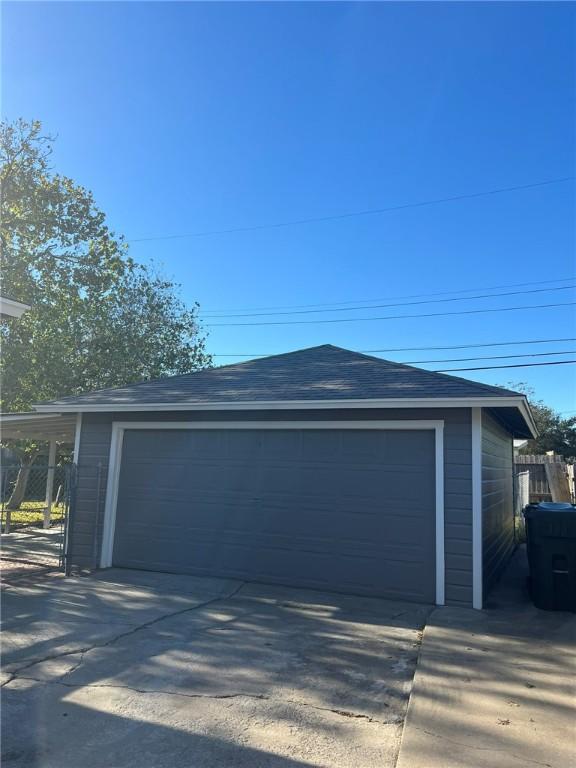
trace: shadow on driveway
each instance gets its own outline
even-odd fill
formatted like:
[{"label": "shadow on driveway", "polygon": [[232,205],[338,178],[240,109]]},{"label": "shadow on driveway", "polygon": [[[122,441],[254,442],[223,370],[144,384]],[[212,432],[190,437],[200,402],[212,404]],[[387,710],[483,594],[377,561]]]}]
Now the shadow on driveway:
[{"label": "shadow on driveway", "polygon": [[531,768],[567,768],[575,765],[576,727],[576,615],[564,612],[547,612],[536,609],[529,599],[526,586],[527,566],[525,551],[522,547],[516,554],[498,587],[489,595],[487,608],[482,611],[452,608],[435,609],[430,616],[426,627],[397,768],[495,768]]},{"label": "shadow on driveway", "polygon": [[220,580],[112,569],[87,578],[69,578],[53,575],[33,583],[13,585],[6,590],[3,607],[6,615],[3,670],[4,766],[131,768],[250,766],[285,768],[292,766],[394,767],[423,627],[430,608],[414,604]]}]

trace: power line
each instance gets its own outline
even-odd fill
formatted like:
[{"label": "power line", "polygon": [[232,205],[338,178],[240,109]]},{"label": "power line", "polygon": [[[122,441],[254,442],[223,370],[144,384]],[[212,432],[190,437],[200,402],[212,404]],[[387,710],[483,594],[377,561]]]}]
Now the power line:
[{"label": "power line", "polygon": [[[575,337],[570,338],[548,339],[481,343],[465,345],[433,346],[398,348],[392,348],[360,350],[360,352],[366,354],[374,353],[397,352],[424,351],[449,350],[456,349],[469,349],[489,347],[508,346],[512,346],[530,344],[542,344],[566,342],[576,341]],[[271,353],[214,353],[211,357],[250,357],[254,358],[267,356]]]},{"label": "power line", "polygon": [[535,285],[544,285],[553,283],[566,282],[574,280],[574,276],[570,277],[552,280],[540,281],[535,281],[486,287],[480,287],[468,289],[457,289],[450,291],[446,291],[431,293],[383,297],[366,300],[350,300],[341,302],[337,302],[316,304],[307,304],[283,306],[261,307],[237,308],[229,310],[205,310],[203,316],[217,317],[221,316],[226,317],[232,312],[244,312],[276,310],[303,309],[321,307],[329,308],[351,304],[367,304],[379,301],[386,301],[406,299],[412,299],[432,297],[489,290],[495,290],[507,288],[525,287]]},{"label": "power line", "polygon": [[560,361],[542,362],[521,364],[501,365],[481,367],[458,368],[437,370],[432,372],[439,373],[448,373],[458,371],[472,371],[489,370],[511,368],[521,368],[541,366],[562,365],[576,363],[576,360],[571,360],[567,361]]},{"label": "power line", "polygon": [[126,242],[144,242],[202,237],[256,231],[332,221],[379,214],[406,209],[423,207],[455,201],[463,200],[528,189],[566,182],[575,179],[574,175],[549,180],[517,186],[503,187],[485,191],[432,199],[416,202],[326,216],[306,218],[269,224],[264,224],[188,233],[179,233],[126,239]]},{"label": "power line", "polygon": [[476,361],[501,359],[524,358],[530,358],[546,356],[551,356],[571,354],[576,354],[576,350],[570,350],[566,351],[537,353],[531,353],[507,355],[501,355],[481,357],[472,357],[445,359],[424,360],[402,361],[402,364],[409,365],[439,363]]},{"label": "power line", "polygon": [[539,305],[524,305],[512,307],[464,310],[450,312],[432,313],[410,314],[391,316],[383,316],[363,318],[341,318],[306,320],[272,321],[233,323],[207,323],[207,327],[244,327],[316,324],[362,322],[422,318],[453,316],[505,312],[524,310],[532,310],[568,306],[573,306],[576,302],[564,302]]},{"label": "power line", "polygon": [[[573,289],[576,285],[572,284],[567,286],[562,286],[496,293],[436,299],[426,299],[415,301],[363,306],[347,307],[335,309],[314,309],[272,312],[247,313],[223,315],[218,315],[217,318],[236,317],[252,317],[286,315],[292,315],[333,312],[344,312],[408,306],[427,304],[444,303],[463,301],[470,301],[480,299],[518,295],[532,294],[544,292],[553,292]],[[210,317],[203,315],[198,319],[212,319],[211,315]]]},{"label": "power line", "polygon": [[552,356],[572,354],[576,354],[576,350],[566,350],[564,351],[537,353],[530,353],[506,355],[502,355],[479,357],[472,357],[441,359],[423,360],[395,361],[402,365],[412,365],[438,363],[461,362],[475,361],[523,358],[547,357]]},{"label": "power line", "polygon": [[393,352],[404,351],[423,351],[438,350],[461,349],[469,349],[486,347],[509,346],[532,344],[543,344],[576,341],[575,337],[571,338],[549,339],[498,342],[484,343],[478,343],[467,345],[461,345],[417,347],[401,348],[395,348],[368,350],[364,350],[364,353]]}]

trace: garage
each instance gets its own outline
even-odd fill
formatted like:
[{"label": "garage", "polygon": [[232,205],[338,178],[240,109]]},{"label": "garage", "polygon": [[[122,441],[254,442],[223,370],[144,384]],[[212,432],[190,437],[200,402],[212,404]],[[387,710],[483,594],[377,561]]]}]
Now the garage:
[{"label": "garage", "polygon": [[116,566],[200,575],[218,576],[428,602],[435,601],[435,434],[433,430],[328,428],[256,428],[248,429],[125,429],[122,444],[112,564]]},{"label": "garage", "polygon": [[[326,344],[320,346],[64,398],[36,405],[37,412],[54,421],[75,418],[74,455],[76,485],[66,537],[65,566],[69,574],[114,566],[206,577],[212,576],[481,609],[486,591],[497,581],[514,548],[511,474],[508,470],[513,438],[529,438],[537,434],[525,396],[505,389],[389,361]],[[20,429],[24,429],[31,415],[22,413]],[[491,493],[498,477],[498,494]]]}]

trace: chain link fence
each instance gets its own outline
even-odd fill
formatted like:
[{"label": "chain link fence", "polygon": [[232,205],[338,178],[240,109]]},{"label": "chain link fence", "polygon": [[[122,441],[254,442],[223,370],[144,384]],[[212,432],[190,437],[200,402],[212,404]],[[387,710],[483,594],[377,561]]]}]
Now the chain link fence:
[{"label": "chain link fence", "polygon": [[[7,533],[23,528],[43,526],[47,527],[62,526],[65,516],[69,465],[62,464],[51,467],[45,464],[34,464],[30,466],[15,464],[3,464],[0,475],[0,515],[2,532]],[[47,485],[50,471],[53,473],[53,494],[49,518],[47,511]]]},{"label": "chain link fence", "polygon": [[62,462],[52,466],[35,462],[32,466],[2,463],[0,474],[0,519],[2,530],[2,542],[0,550],[0,570],[3,584],[57,569],[64,569],[68,523],[75,496],[76,478],[76,466],[68,462]]}]

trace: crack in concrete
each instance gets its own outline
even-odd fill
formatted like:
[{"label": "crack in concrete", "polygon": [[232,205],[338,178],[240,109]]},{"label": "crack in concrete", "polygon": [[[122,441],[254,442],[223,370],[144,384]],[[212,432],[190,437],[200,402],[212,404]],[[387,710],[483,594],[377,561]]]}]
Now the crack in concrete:
[{"label": "crack in concrete", "polygon": [[10,673],[10,677],[1,684],[0,688],[4,687],[20,677],[20,673],[38,664],[80,654],[80,662],[62,676],[64,677],[77,669],[82,664],[85,654],[93,650],[108,647],[121,640],[168,619],[203,608],[214,603],[231,599],[238,594],[247,582],[243,582],[228,594],[216,597],[193,606],[162,615],[119,634],[102,643],[97,643],[93,645],[50,655],[28,662]]},{"label": "crack in concrete", "polygon": [[59,679],[62,679],[67,676],[73,673],[83,664],[85,656],[88,651],[80,651],[80,657],[77,663],[73,665],[70,669],[63,673]]},{"label": "crack in concrete", "polygon": [[544,768],[554,768],[551,764],[531,759],[509,752],[504,748],[500,748],[492,746],[484,747],[471,744],[455,740],[437,733],[416,726],[412,726],[414,729],[433,737],[461,747],[478,751],[486,751],[503,752],[514,759],[524,763],[528,763],[540,766]]},{"label": "crack in concrete", "polygon": [[[398,725],[403,719],[398,717],[388,720],[381,720],[369,715],[338,708],[325,707],[295,699],[284,699],[261,694],[236,693],[220,694],[189,693],[154,689],[142,689],[125,685],[109,683],[71,683],[64,680],[80,668],[84,662],[86,654],[94,650],[108,647],[123,639],[168,619],[201,609],[218,602],[229,600],[238,594],[245,585],[244,581],[228,594],[216,597],[193,606],[162,615],[116,635],[105,642],[50,655],[30,661],[15,670],[0,686],[5,687],[17,680],[26,680],[45,685],[57,685],[72,689],[94,688],[105,688],[126,690],[143,695],[166,695],[193,699],[198,698],[217,700],[244,698],[313,709],[341,717],[364,720],[377,725]],[[35,666],[49,661],[79,655],[78,661],[59,678],[55,680],[44,680],[20,674]],[[236,616],[226,621],[213,623],[207,627],[203,627],[202,631],[214,630],[226,625],[232,624],[247,616]],[[392,621],[408,612],[404,610],[387,618]]]},{"label": "crack in concrete", "polygon": [[[200,632],[217,631],[221,631],[227,628],[227,625],[248,617],[254,614],[250,612],[248,615],[236,616],[231,619],[215,622],[199,629],[196,634]],[[91,651],[105,646],[98,645],[83,651],[78,651],[80,658],[78,662],[60,676],[58,682],[71,675],[81,667],[84,662],[86,654]],[[218,599],[227,600],[237,594],[244,584],[241,584],[240,587],[229,595]],[[186,610],[191,611],[217,601],[213,600]],[[180,615],[177,613],[162,617],[159,621],[165,618],[169,618],[173,615]],[[138,629],[147,628],[148,624],[147,623]],[[22,677],[21,679],[35,679],[33,678],[26,678]],[[122,636],[118,636],[118,640]]]},{"label": "crack in concrete", "polygon": [[46,685],[57,685],[72,689],[96,689],[100,688],[124,690],[144,695],[161,695],[195,699],[225,700],[242,698],[310,708],[331,713],[342,717],[366,720],[370,723],[385,725],[399,724],[398,717],[391,720],[379,720],[369,715],[336,708],[324,707],[296,699],[286,699],[274,697],[264,694],[250,694],[241,692],[220,694],[194,693],[189,693],[178,691],[142,688],[112,683],[70,683],[59,680],[43,680],[22,675],[19,679],[35,682]]}]

